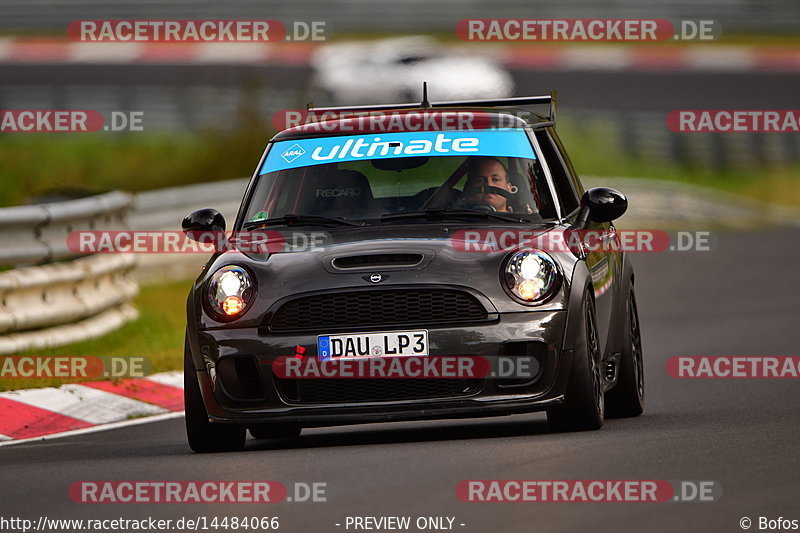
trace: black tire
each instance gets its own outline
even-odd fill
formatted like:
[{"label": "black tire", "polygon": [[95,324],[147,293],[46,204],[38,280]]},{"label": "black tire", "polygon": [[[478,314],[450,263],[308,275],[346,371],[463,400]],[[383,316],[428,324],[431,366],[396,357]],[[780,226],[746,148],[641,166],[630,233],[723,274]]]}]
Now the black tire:
[{"label": "black tire", "polygon": [[210,423],[203,402],[196,372],[192,362],[187,339],[185,345],[184,368],[184,384],[185,420],[187,437],[190,448],[195,452],[202,453],[240,451],[244,448],[246,437],[246,432],[244,427],[232,425]]},{"label": "black tire", "polygon": [[584,298],[583,309],[581,314],[583,335],[576,346],[564,403],[547,410],[548,423],[553,431],[583,431],[599,429],[603,425],[604,411],[603,379],[601,371],[601,353],[597,331],[594,303],[588,291]]},{"label": "black tire", "polygon": [[606,416],[615,418],[639,416],[643,411],[645,403],[644,374],[640,324],[633,285],[631,285],[628,299],[626,305],[626,318],[622,352],[619,365],[617,385],[611,390],[606,393]]},{"label": "black tire", "polygon": [[251,436],[257,439],[283,439],[296,438],[300,436],[302,429],[302,427],[297,424],[287,423],[282,423],[280,424],[262,424],[251,426],[249,429]]}]

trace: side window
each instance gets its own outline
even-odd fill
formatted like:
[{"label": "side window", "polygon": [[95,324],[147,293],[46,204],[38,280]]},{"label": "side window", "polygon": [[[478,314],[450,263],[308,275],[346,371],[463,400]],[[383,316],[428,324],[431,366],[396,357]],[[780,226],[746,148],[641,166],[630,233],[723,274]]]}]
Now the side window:
[{"label": "side window", "polygon": [[579,186],[565,159],[561,154],[560,145],[556,143],[546,131],[538,129],[535,133],[542,150],[544,157],[552,175],[557,193],[565,214],[569,214],[578,208],[582,191]]},{"label": "side window", "polygon": [[578,199],[580,199],[585,191],[581,183],[564,146],[557,134],[554,130],[549,130],[549,133],[552,139],[558,148],[566,167],[569,179],[572,183],[573,187],[577,194]]}]

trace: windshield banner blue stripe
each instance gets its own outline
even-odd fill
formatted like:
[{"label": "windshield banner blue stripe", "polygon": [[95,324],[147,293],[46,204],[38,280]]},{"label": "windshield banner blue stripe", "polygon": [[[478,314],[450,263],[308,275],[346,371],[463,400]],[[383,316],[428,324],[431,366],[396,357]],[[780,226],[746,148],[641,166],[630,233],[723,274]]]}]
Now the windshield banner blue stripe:
[{"label": "windshield banner blue stripe", "polygon": [[434,132],[412,132],[326,137],[277,142],[270,150],[260,174],[306,166],[347,161],[427,156],[467,156],[472,155],[536,159],[531,144],[523,129],[505,129]]}]

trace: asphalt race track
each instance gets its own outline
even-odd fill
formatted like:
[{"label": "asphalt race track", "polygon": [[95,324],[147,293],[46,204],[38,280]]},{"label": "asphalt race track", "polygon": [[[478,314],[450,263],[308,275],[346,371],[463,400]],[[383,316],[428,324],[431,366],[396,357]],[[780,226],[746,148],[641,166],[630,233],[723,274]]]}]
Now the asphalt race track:
[{"label": "asphalt race track", "polygon": [[[281,532],[345,532],[345,516],[455,516],[454,530],[467,532],[612,531],[740,531],[739,519],[748,515],[757,531],[759,517],[800,519],[800,460],[796,449],[800,436],[800,397],[797,380],[678,380],[666,375],[664,363],[672,355],[798,355],[800,321],[797,232],[787,229],[721,234],[713,252],[639,254],[635,259],[646,363],[647,407],[642,418],[608,421],[601,431],[575,434],[550,434],[543,414],[478,420],[388,424],[310,430],[294,441],[249,441],[247,452],[211,455],[190,454],[180,419],[43,442],[0,448],[3,482],[0,491],[0,515],[32,518],[118,518],[224,516],[279,516]],[[466,479],[627,479],[716,480],[722,485],[721,501],[710,503],[462,503],[455,496],[456,483]],[[282,503],[269,505],[139,504],[76,504],[68,498],[68,486],[78,480],[277,480],[289,486],[296,482],[327,482],[327,503]]]}]

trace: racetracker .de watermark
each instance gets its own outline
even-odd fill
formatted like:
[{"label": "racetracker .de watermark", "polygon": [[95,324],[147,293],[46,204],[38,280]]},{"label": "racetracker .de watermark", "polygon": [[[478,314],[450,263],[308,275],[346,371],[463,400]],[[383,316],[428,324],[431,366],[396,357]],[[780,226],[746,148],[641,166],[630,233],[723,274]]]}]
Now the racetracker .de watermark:
[{"label": "racetracker .de watermark", "polygon": [[[271,366],[273,374],[282,379],[318,379],[322,378],[341,379],[478,379],[483,378],[523,380],[533,380],[541,373],[542,364],[534,357],[522,355],[516,356],[387,356],[351,355],[325,358],[298,356],[280,356],[273,361],[263,361],[264,366]],[[343,346],[340,351],[346,352],[369,354],[368,347],[362,349],[360,340],[355,340],[352,347]]]},{"label": "racetracker .de watermark", "polygon": [[707,41],[719,38],[721,34],[721,25],[715,20],[684,20],[672,21],[665,19],[463,19],[456,25],[456,33],[459,38],[466,41],[533,41],[628,42],[689,41],[697,40]]},{"label": "racetracker .de watermark", "polygon": [[[91,504],[186,504],[190,503],[227,504],[248,503],[259,504],[289,502],[294,503],[327,503],[327,481],[296,481],[285,484],[274,480],[197,480],[187,481],[165,480],[82,480],[71,483],[68,489],[68,496],[74,503]],[[212,525],[212,529],[218,529]]]},{"label": "racetracker .de watermark", "polygon": [[716,236],[711,231],[685,231],[669,232],[661,230],[555,230],[551,231],[474,229],[475,230],[459,230],[453,233],[451,244],[454,249],[461,252],[476,253],[490,253],[510,251],[519,249],[533,248],[552,253],[632,252],[664,252],[711,251],[716,245]]},{"label": "racetracker .de watermark", "polygon": [[218,252],[235,251],[260,254],[311,250],[325,245],[326,232],[288,232],[266,231],[221,232],[217,231],[200,232],[164,231],[130,231],[82,230],[71,232],[67,238],[67,249],[76,254],[117,253],[193,253],[208,254]]},{"label": "racetracker .de watermark", "polygon": [[6,109],[0,111],[0,132],[5,133],[89,133],[101,131],[120,132],[136,132],[144,130],[143,120],[144,116],[144,111],[111,111],[107,117],[98,110],[78,110]]},{"label": "racetracker .de watermark", "polygon": [[667,115],[667,126],[671,131],[681,133],[690,132],[723,133],[751,132],[768,133],[795,133],[800,132],[800,110],[698,110],[674,110]]},{"label": "racetracker .de watermark", "polygon": [[711,502],[719,500],[722,495],[721,485],[718,481],[622,480],[520,480],[499,479],[495,480],[463,480],[456,485],[456,496],[460,501],[472,503],[513,502],[542,503],[562,502],[585,503],[654,503],[671,501],[684,502]]},{"label": "racetracker .de watermark", "polygon": [[800,356],[673,356],[668,359],[666,365],[666,373],[674,378],[721,378],[725,379],[748,378],[800,378]]},{"label": "racetracker .de watermark", "polygon": [[305,131],[318,132],[376,133],[430,131],[469,130],[478,130],[519,127],[520,123],[513,118],[541,120],[532,113],[521,110],[503,110],[502,114],[494,115],[481,111],[461,111],[455,110],[441,111],[397,110],[371,110],[367,111],[349,110],[316,110],[312,108],[308,110],[289,109],[277,111],[273,116],[273,125],[278,131],[294,127],[303,126]]},{"label": "racetracker .de watermark", "polygon": [[75,379],[110,378],[135,378],[144,377],[150,373],[151,365],[148,358],[135,356],[128,357],[118,356],[14,356],[0,356],[0,379],[37,379],[41,378],[70,380]]},{"label": "racetracker .de watermark", "polygon": [[82,42],[258,42],[293,41],[325,41],[328,37],[328,24],[324,21],[295,21],[285,24],[278,20],[184,20],[76,20],[69,24],[67,32],[71,40]]},{"label": "racetracker .de watermark", "polygon": [[276,481],[76,481],[70,485],[68,492],[70,498],[73,502],[98,504],[109,503],[206,503],[219,504],[250,503],[261,504],[282,502],[286,499],[287,489],[284,484]]}]

